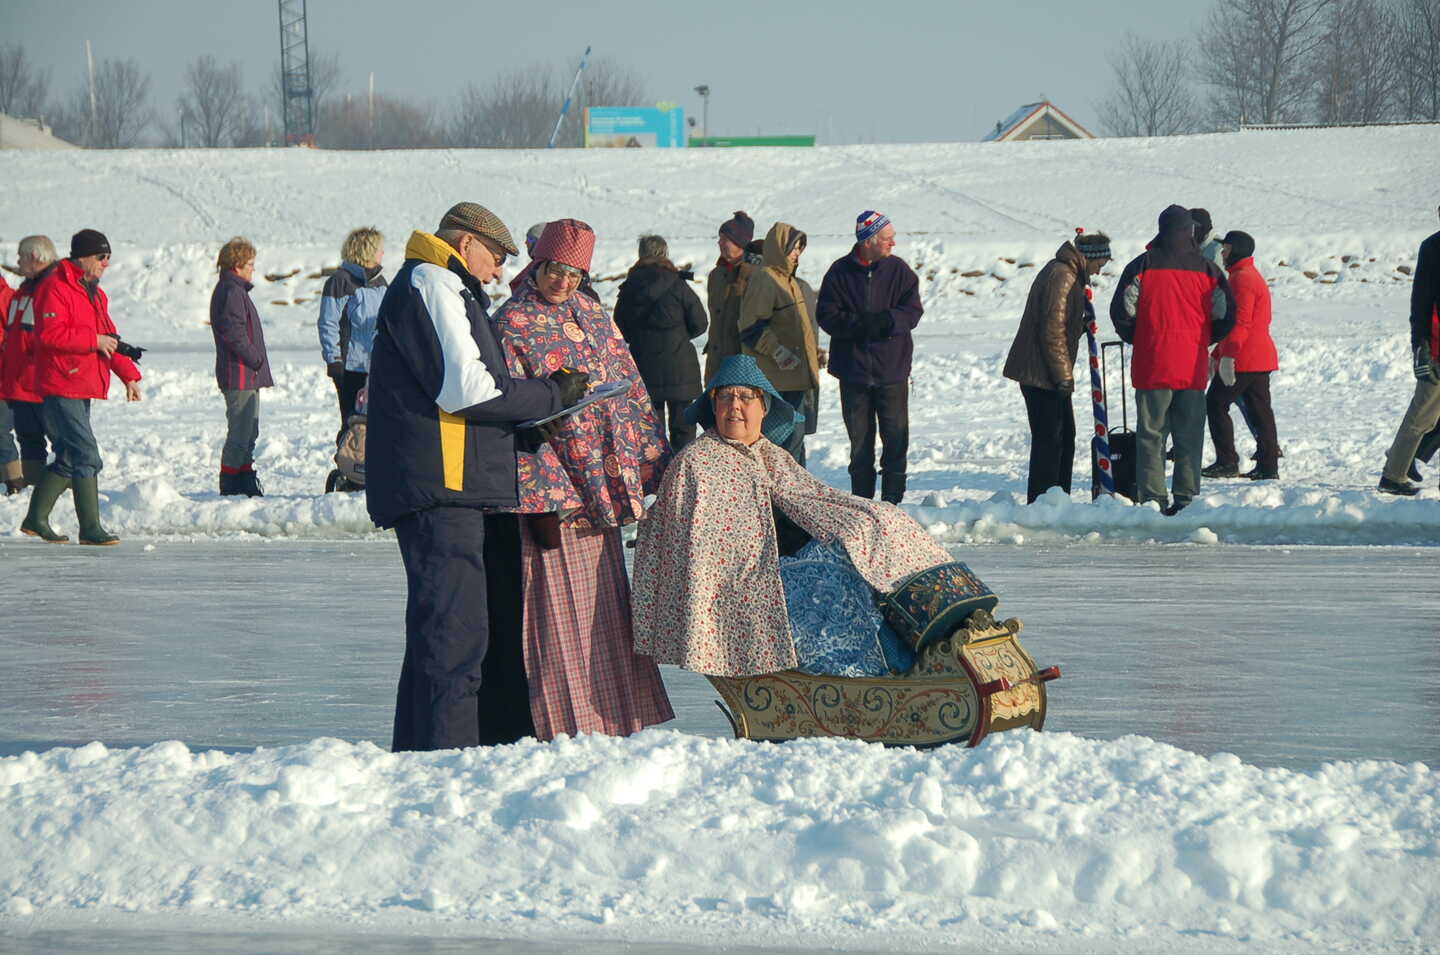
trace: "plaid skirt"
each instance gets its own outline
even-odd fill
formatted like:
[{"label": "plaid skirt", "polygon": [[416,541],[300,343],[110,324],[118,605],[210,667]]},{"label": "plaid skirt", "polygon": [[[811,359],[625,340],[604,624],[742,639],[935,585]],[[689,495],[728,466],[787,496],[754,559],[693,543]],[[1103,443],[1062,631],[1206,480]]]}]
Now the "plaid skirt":
[{"label": "plaid skirt", "polygon": [[560,734],[597,733],[623,736],[675,717],[654,660],[634,652],[629,584],[624,563],[620,529],[560,528],[561,547],[551,550],[540,548],[524,520],[520,522],[524,583],[524,659],[536,737],[546,741]]}]

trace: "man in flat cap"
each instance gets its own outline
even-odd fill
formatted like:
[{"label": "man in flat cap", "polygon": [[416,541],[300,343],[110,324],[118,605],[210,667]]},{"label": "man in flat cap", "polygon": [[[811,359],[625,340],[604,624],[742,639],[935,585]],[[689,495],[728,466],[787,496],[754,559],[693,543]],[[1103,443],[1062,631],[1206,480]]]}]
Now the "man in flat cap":
[{"label": "man in flat cap", "polygon": [[504,261],[518,251],[509,230],[488,208],[465,201],[447,211],[434,234],[415,231],[407,244],[404,264],[381,303],[369,378],[366,493],[369,513],[378,526],[395,529],[407,575],[406,650],[398,690],[392,750],[414,751],[476,746],[480,741],[478,706],[482,668],[489,641],[482,508],[517,504],[516,423],[551,416],[582,397],[588,376],[561,369],[546,379],[512,379],[489,323],[484,284],[500,277]]}]

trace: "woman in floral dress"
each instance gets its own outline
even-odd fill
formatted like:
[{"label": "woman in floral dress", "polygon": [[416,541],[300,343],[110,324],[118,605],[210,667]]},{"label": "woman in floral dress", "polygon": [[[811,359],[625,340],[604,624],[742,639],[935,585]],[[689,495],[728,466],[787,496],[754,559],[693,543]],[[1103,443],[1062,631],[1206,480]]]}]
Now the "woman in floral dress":
[{"label": "woman in floral dress", "polygon": [[592,387],[629,380],[629,391],[591,404],[547,427],[548,439],[535,453],[519,453],[520,536],[523,583],[523,653],[532,719],[538,739],[588,732],[625,735],[674,717],[655,662],[633,650],[629,583],[625,569],[620,528],[642,517],[644,497],[657,489],[670,453],[629,350],[609,315],[591,297],[576,293],[589,271],[596,236],[588,225],[571,218],[548,223],[534,249],[535,268],[492,319],[514,376],[543,377],[562,367],[587,372]]}]

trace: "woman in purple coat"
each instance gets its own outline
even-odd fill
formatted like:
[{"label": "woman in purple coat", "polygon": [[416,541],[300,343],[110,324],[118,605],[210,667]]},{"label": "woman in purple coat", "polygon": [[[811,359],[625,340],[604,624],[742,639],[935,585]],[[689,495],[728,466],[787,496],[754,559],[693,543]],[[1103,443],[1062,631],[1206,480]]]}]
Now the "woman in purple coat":
[{"label": "woman in purple coat", "polygon": [[210,321],[216,348],[216,378],[226,402],[227,434],[222,450],[219,489],[221,495],[263,496],[263,492],[253,466],[253,457],[259,431],[259,390],[273,385],[260,318],[250,295],[256,255],[255,247],[246,238],[234,237],[223,246],[218,257],[219,277],[210,303]]}]

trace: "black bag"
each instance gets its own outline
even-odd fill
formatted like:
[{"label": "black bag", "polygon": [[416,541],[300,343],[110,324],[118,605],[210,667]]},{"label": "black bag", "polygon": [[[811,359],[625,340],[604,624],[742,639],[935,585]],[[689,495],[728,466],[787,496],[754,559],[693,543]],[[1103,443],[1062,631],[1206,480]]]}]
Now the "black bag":
[{"label": "black bag", "polygon": [[[1122,409],[1122,424],[1120,428],[1111,428],[1108,437],[1111,467],[1116,493],[1134,502],[1138,496],[1138,483],[1136,465],[1136,434],[1128,426],[1128,406],[1126,398],[1124,343],[1119,341],[1102,343],[1100,348],[1101,364],[1101,391],[1106,400],[1107,418],[1113,410],[1108,397],[1108,377],[1106,373],[1105,352],[1112,347],[1118,348],[1120,357],[1120,393]],[[1098,498],[1103,491],[1100,476],[1098,445],[1100,436],[1094,435],[1091,440],[1092,478],[1092,499]]]}]

